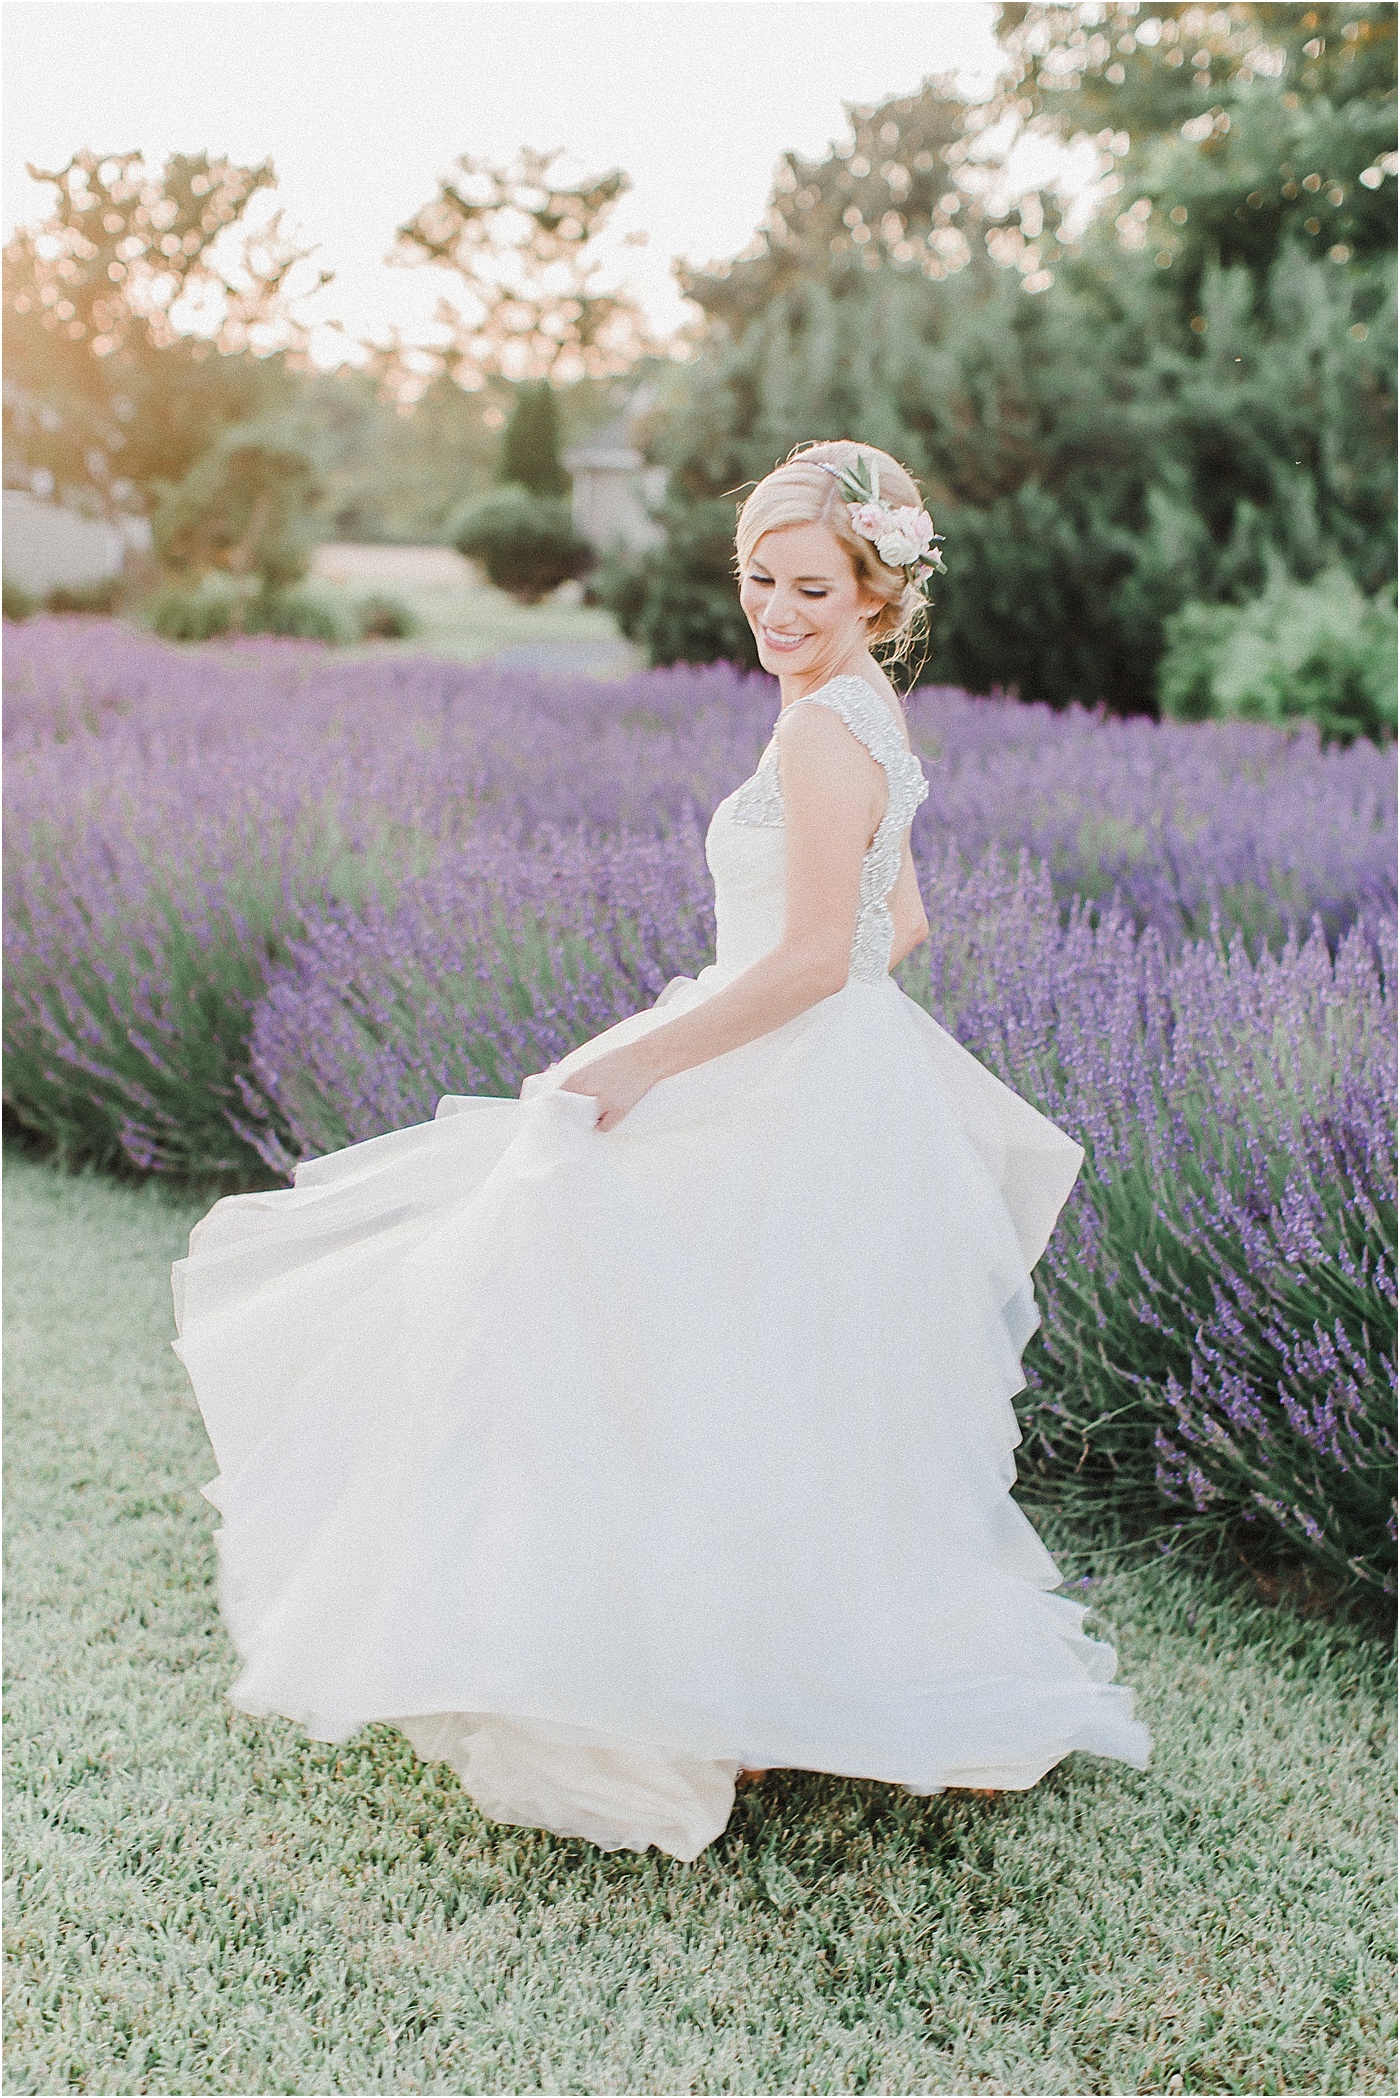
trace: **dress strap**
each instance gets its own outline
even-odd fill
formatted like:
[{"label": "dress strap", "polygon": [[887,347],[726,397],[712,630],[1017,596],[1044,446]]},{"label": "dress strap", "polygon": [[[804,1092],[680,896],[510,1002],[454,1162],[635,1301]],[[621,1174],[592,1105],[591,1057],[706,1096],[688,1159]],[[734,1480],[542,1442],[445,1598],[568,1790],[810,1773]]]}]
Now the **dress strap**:
[{"label": "dress strap", "polygon": [[798,707],[807,704],[821,704],[837,714],[846,726],[888,774],[901,772],[909,765],[910,757],[887,705],[865,680],[855,675],[844,675],[795,703],[780,714],[779,724]]}]

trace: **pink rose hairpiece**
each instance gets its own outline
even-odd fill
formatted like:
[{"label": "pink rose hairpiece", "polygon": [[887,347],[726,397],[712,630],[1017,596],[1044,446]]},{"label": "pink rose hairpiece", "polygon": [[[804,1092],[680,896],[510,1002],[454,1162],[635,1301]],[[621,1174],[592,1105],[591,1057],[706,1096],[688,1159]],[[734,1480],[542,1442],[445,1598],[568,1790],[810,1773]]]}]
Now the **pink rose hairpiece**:
[{"label": "pink rose hairpiece", "polygon": [[824,461],[817,463],[834,476],[849,507],[851,527],[860,536],[872,542],[881,561],[888,566],[904,569],[916,586],[932,573],[947,574],[939,547],[943,536],[935,532],[927,510],[911,507],[894,507],[880,500],[878,464],[861,453],[852,465],[840,466]]}]

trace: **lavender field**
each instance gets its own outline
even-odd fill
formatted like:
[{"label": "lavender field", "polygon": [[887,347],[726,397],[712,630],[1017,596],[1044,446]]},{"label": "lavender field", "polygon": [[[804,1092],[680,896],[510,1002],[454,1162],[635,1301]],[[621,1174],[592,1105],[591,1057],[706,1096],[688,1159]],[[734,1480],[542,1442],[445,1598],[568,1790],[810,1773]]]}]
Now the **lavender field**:
[{"label": "lavender field", "polygon": [[[1129,1530],[1244,1549],[1259,1567],[1301,1568],[1336,1595],[1394,1592],[1394,753],[1247,726],[1155,725],[927,689],[909,699],[910,728],[932,783],[913,838],[933,936],[899,973],[910,995],[1085,1144],[1090,1162],[1040,1273],[1047,1327],[1028,1355],[1022,1494],[1098,1512]],[[701,839],[713,805],[752,768],[777,708],[772,684],[719,667],[649,672],[610,685],[412,658],[335,663],[314,645],[266,641],[179,652],[102,621],[37,620],[7,633],[7,1099],[13,1115],[70,1159],[236,1185],[285,1177],[299,1158],[429,1115],[442,1091],[517,1092],[521,1079],[709,960],[713,930]]]}]

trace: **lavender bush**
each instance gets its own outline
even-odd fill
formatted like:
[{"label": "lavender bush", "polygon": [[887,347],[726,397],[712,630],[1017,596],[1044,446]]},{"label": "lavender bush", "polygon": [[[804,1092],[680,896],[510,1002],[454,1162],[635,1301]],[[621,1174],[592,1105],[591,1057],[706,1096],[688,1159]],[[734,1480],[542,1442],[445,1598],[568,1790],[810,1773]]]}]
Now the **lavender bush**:
[{"label": "lavender bush", "polygon": [[1320,933],[1252,959],[1242,938],[1212,934],[1171,951],[1154,927],[1139,932],[1123,912],[1057,911],[1045,868],[991,858],[968,878],[951,862],[928,887],[933,940],[903,968],[906,982],[959,1038],[1086,1145],[1087,1165],[1039,1273],[1047,1321],[1027,1360],[1032,1385],[1021,1471],[1025,1489],[1145,1516],[1166,1502],[1180,1526],[1233,1535],[1316,1562],[1335,1581],[1393,1594],[1396,1532],[1395,1201],[1395,941],[1392,927],[1370,940],[1355,926],[1333,953]]},{"label": "lavender bush", "polygon": [[[319,645],[260,637],[189,652],[131,633],[110,620],[42,618],[7,630],[7,1100],[22,1120],[73,1154],[174,1171],[256,1172],[241,1099],[253,1007],[279,957],[324,912],[383,898],[487,831],[519,841],[580,825],[592,836],[683,835],[752,767],[776,710],[772,684],[719,666],[653,672],[615,684],[541,678],[427,659],[337,662]],[[964,863],[1026,844],[1049,867],[1058,899],[1113,897],[1171,941],[1205,928],[1213,911],[1260,944],[1320,917],[1333,942],[1353,923],[1381,924],[1393,905],[1395,816],[1390,758],[1369,745],[1321,753],[1312,733],[1122,722],[928,690],[910,699],[911,733],[928,758],[933,788],[913,834],[921,863],[954,843]]]},{"label": "lavender bush", "polygon": [[288,1175],[298,1160],[430,1117],[444,1092],[516,1097],[523,1079],[655,998],[671,976],[697,973],[713,951],[712,895],[699,833],[693,828],[669,839],[588,840],[584,833],[546,835],[527,847],[488,836],[457,851],[431,874],[409,879],[392,904],[328,911],[300,940],[256,1009],[249,1054],[251,1082],[243,1084],[247,1134],[269,1166]]}]

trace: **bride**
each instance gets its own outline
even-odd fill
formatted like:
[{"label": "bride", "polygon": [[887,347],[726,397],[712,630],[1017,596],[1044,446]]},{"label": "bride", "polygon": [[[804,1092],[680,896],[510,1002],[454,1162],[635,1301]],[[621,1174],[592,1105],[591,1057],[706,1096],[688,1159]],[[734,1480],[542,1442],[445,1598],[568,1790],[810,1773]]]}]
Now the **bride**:
[{"label": "bride", "polygon": [[897,987],[889,970],[928,934],[907,838],[927,784],[874,649],[906,632],[937,554],[917,486],[885,453],[844,441],[810,446],[766,477],[741,509],[737,540],[741,603],[782,698],[774,734],[754,773],[718,806],[705,839],[718,916],[716,962],[523,1084],[520,1100],[444,1096],[433,1119],[301,1164],[292,1187],[217,1201],[174,1268],[177,1333],[216,1453],[221,1608],[243,1665],[228,1695],[245,1713],[286,1715],[329,1742],[377,1720],[402,1730],[419,1756],[450,1763],[484,1815],[691,1861],[725,1828],[740,1772],[794,1766],[906,1786],[1027,1789],[1075,1749],[1145,1765],[1151,1747],[1109,1646],[1088,1637],[1047,1550],[1012,1498],[1021,1351],[1039,1320],[1030,1277],[1083,1160],[1079,1147],[988,1072]]}]

